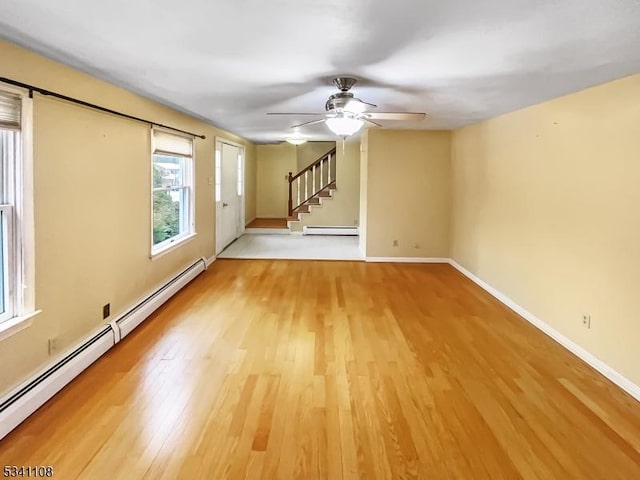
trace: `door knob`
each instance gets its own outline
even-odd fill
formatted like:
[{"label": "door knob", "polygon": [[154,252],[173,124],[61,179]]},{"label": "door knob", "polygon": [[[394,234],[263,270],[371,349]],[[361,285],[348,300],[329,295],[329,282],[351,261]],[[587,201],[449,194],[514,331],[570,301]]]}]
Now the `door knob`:
[{"label": "door knob", "polygon": [[228,203],[224,203],[223,201],[223,207],[227,207],[228,205]]}]

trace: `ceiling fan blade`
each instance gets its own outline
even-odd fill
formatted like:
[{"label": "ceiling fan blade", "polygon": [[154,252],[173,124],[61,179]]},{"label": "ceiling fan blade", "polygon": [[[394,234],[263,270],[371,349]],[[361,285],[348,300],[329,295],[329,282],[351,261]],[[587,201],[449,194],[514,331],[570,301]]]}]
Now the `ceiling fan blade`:
[{"label": "ceiling fan blade", "polygon": [[380,120],[416,120],[414,121],[423,120],[427,114],[423,113],[398,112],[367,112],[364,116],[369,119]]},{"label": "ceiling fan blade", "polygon": [[325,114],[323,113],[299,113],[279,112],[269,112],[265,114],[268,115],[277,115],[298,116],[320,116]]},{"label": "ceiling fan blade", "polygon": [[366,122],[374,125],[378,127],[384,127],[381,124],[371,120],[365,117],[362,117],[362,120]]},{"label": "ceiling fan blade", "polygon": [[295,128],[317,124],[325,122],[325,121],[324,117],[323,119],[314,120],[300,124],[291,126],[290,128]]}]

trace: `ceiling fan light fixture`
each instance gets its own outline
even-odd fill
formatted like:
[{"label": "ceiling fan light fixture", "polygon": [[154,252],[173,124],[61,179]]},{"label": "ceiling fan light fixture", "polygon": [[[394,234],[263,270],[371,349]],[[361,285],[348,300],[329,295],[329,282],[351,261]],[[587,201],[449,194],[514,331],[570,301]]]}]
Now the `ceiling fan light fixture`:
[{"label": "ceiling fan light fixture", "polygon": [[363,126],[363,121],[353,116],[343,115],[327,118],[325,122],[328,128],[335,134],[342,137],[353,135]]},{"label": "ceiling fan light fixture", "polygon": [[298,136],[296,137],[292,137],[286,138],[286,142],[296,146],[301,145],[307,142],[307,139]]},{"label": "ceiling fan light fixture", "polygon": [[345,111],[350,112],[356,114],[361,114],[365,112],[367,108],[367,104],[358,99],[354,98],[347,103],[344,108]]}]

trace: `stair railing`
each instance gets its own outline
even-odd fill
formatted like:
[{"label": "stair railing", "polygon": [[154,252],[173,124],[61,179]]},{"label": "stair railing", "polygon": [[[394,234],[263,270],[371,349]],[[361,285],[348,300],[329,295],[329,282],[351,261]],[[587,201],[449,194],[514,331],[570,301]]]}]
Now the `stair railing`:
[{"label": "stair railing", "polygon": [[310,202],[315,197],[328,187],[335,188],[336,176],[336,167],[335,163],[336,153],[335,147],[307,167],[296,174],[289,172],[288,177],[289,186],[288,191],[288,214],[290,218],[299,210]]}]

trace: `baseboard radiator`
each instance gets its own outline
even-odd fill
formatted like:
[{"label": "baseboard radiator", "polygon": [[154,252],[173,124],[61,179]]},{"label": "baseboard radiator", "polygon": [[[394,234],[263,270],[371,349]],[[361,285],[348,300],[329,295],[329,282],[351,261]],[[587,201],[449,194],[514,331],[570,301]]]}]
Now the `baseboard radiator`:
[{"label": "baseboard radiator", "polygon": [[141,300],[117,319],[102,327],[31,378],[16,388],[0,400],[0,440],[4,437],[117,343],[183,287],[206,269],[205,259],[200,259],[175,276],[155,291]]},{"label": "baseboard radiator", "polygon": [[335,235],[352,236],[356,236],[359,234],[358,227],[352,226],[303,226],[303,235]]},{"label": "baseboard radiator", "polygon": [[117,328],[114,329],[118,335],[117,341],[129,334],[132,331],[150,315],[176,293],[206,269],[206,260],[200,259],[167,282],[160,288],[139,302],[115,321]]}]

